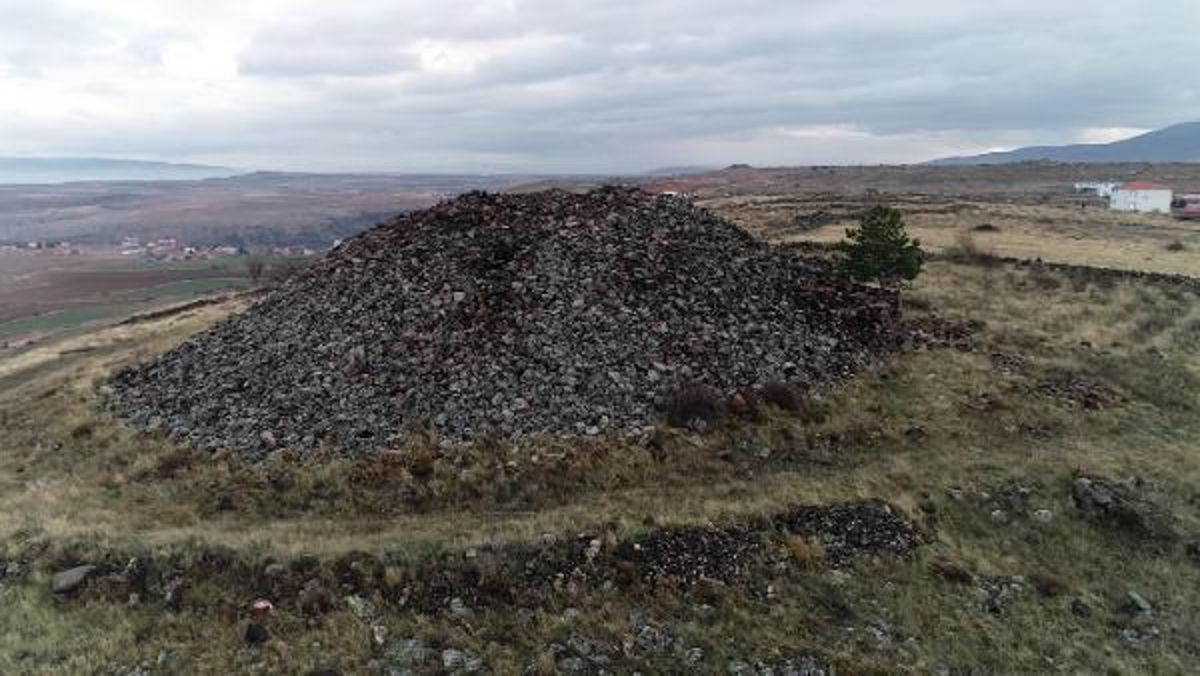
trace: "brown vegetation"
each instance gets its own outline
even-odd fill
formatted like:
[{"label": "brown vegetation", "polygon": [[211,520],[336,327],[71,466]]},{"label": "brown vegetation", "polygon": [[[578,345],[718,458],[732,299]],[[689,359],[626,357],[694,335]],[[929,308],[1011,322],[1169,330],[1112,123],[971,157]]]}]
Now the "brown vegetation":
[{"label": "brown vegetation", "polygon": [[[329,453],[302,463],[282,452],[257,465],[226,455],[196,455],[97,414],[93,386],[115,366],[168,348],[234,308],[207,307],[75,338],[0,362],[0,521],[6,612],[0,620],[0,671],[116,671],[177,651],[191,672],[377,670],[393,664],[395,641],[417,637],[436,650],[466,649],[499,674],[537,667],[554,670],[581,651],[605,650],[614,669],[660,672],[678,668],[690,648],[700,649],[703,669],[722,670],[735,660],[774,662],[799,653],[815,655],[846,673],[957,670],[1085,672],[1182,673],[1192,663],[1191,618],[1200,613],[1200,570],[1187,555],[1200,523],[1193,494],[1200,477],[1193,453],[1200,428],[1200,308],[1195,290],[1158,281],[1004,264],[989,268],[938,259],[916,283],[910,321],[935,308],[944,321],[980,322],[969,341],[923,346],[831,390],[811,393],[824,413],[817,417],[766,409],[761,418],[723,421],[702,433],[662,427],[643,437],[598,439],[589,443],[443,445],[418,436],[391,453],[355,459]],[[921,521],[930,541],[909,553],[857,548],[840,524],[889,515]],[[1090,512],[1070,504],[1077,477],[1110,477],[1132,511]],[[50,594],[50,575],[85,562],[101,568],[73,597]],[[275,605],[263,644],[246,647],[247,606],[261,596]],[[1175,540],[1144,536],[1127,514],[1169,512]],[[1155,607],[1150,616],[1130,607],[1131,592]],[[701,411],[734,405],[702,397]],[[863,498],[886,500],[864,513]]]}]

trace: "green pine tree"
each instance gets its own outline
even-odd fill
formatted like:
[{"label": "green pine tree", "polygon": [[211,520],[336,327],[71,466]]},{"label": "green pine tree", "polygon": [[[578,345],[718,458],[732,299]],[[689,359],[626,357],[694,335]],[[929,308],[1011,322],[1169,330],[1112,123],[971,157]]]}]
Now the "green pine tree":
[{"label": "green pine tree", "polygon": [[909,237],[905,229],[901,213],[896,209],[882,205],[873,207],[862,216],[859,227],[847,229],[846,234],[847,239],[841,244],[841,254],[837,262],[838,271],[854,281],[875,283],[883,288],[898,291],[903,284],[912,280],[920,273],[925,255],[920,246],[920,241]]}]

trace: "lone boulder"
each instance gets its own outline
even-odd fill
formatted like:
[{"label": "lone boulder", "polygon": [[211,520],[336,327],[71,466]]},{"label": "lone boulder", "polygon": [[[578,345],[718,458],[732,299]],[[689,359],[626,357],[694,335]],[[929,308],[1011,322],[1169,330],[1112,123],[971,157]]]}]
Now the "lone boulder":
[{"label": "lone boulder", "polygon": [[73,592],[80,588],[89,577],[96,569],[96,566],[88,564],[78,566],[56,573],[53,577],[51,583],[51,589],[54,594],[68,594]]}]

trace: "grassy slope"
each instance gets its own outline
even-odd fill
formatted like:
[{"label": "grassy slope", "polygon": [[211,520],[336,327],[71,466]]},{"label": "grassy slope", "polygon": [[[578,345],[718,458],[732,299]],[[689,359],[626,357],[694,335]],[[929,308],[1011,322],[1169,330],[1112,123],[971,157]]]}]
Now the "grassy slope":
[{"label": "grassy slope", "polygon": [[[500,674],[533,667],[552,671],[551,644],[575,635],[621,645],[635,608],[704,659],[692,669],[724,672],[730,660],[779,659],[796,650],[821,654],[846,672],[975,668],[997,672],[1186,673],[1197,660],[1194,617],[1200,614],[1200,568],[1189,561],[1180,542],[1164,548],[1086,522],[1067,505],[1068,483],[1074,470],[1145,478],[1148,494],[1180,518],[1180,531],[1197,534],[1200,518],[1194,496],[1200,483],[1200,304],[1193,293],[1136,282],[1085,281],[1061,273],[934,263],[912,294],[914,310],[930,305],[951,318],[977,319],[985,323],[968,352],[950,347],[902,354],[896,361],[824,395],[824,400],[803,417],[777,414],[757,425],[729,425],[703,438],[665,432],[654,451],[619,441],[586,448],[561,445],[519,449],[485,444],[453,455],[416,443],[406,452],[428,454],[430,477],[416,479],[406,466],[327,459],[300,468],[282,459],[257,468],[226,458],[216,463],[137,435],[94,412],[93,380],[116,364],[163,349],[219,316],[214,309],[90,338],[91,351],[34,362],[32,371],[0,371],[0,558],[19,561],[28,572],[0,580],[0,673],[58,668],[64,674],[143,662],[153,665],[165,647],[180,651],[191,670],[225,672],[255,668],[298,672],[330,663],[352,674],[387,660],[369,641],[369,625],[386,625],[391,635],[473,650]],[[936,541],[909,558],[861,557],[848,570],[832,571],[819,557],[797,552],[728,585],[684,592],[648,586],[570,589],[460,615],[384,601],[387,588],[360,591],[378,610],[366,621],[341,602],[313,619],[299,609],[294,597],[272,598],[279,607],[266,648],[245,648],[242,607],[263,589],[254,577],[230,572],[315,553],[330,568],[354,549],[373,553],[388,561],[388,576],[404,578],[461,564],[462,551],[497,543],[544,543],[544,534],[604,533],[605,547],[671,523],[723,523],[796,505],[877,496],[904,508],[936,533]],[[185,566],[190,592],[178,608],[84,593],[81,599],[58,602],[47,591],[47,573],[75,562],[141,555],[195,557],[217,544],[232,547],[238,567]],[[1132,589],[1150,599],[1159,636],[1143,640],[1121,606]],[[1054,383],[1086,383],[1122,401],[1100,410],[1085,409]],[[684,665],[680,658],[644,650],[634,641],[626,667],[661,673]],[[989,595],[1010,588],[996,612],[989,610]],[[936,570],[962,569],[974,576],[969,583]],[[1091,610],[1084,617],[1071,611],[1076,600]],[[470,596],[470,582],[448,593]],[[1048,523],[1032,512],[1048,509]]]},{"label": "grassy slope", "polygon": [[[1071,205],[1000,204],[955,197],[910,196],[895,203],[905,213],[908,229],[930,251],[943,251],[957,247],[968,232],[978,245],[998,255],[1064,263],[1200,277],[1200,223],[1179,221],[1166,216],[1112,212],[1095,205],[1085,210]],[[845,229],[854,224],[863,205],[873,199],[815,195],[796,195],[779,197],[745,196],[707,200],[705,204],[754,232],[782,241],[838,242],[844,237]],[[830,222],[810,230],[798,230],[792,225],[796,217],[821,212],[828,215]],[[972,228],[986,223],[995,229],[989,232],[971,232]]]}]

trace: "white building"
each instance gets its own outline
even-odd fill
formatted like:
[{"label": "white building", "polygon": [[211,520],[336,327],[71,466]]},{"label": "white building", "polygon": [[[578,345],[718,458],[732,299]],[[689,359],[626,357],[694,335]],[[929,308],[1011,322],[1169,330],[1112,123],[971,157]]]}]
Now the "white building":
[{"label": "white building", "polygon": [[1146,182],[1128,182],[1120,185],[1112,194],[1110,200],[1110,208],[1119,211],[1141,212],[1146,213],[1170,213],[1173,196],[1172,190],[1164,186]]}]

